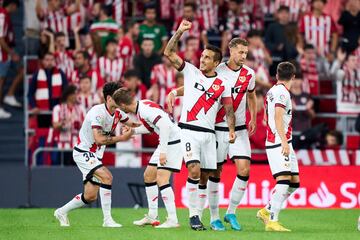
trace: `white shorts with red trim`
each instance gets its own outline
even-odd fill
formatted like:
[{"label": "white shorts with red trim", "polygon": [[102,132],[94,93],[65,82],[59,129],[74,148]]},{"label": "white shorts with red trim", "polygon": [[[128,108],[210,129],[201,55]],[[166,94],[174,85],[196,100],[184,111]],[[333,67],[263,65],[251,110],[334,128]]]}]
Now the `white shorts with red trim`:
[{"label": "white shorts with red trim", "polygon": [[291,142],[289,144],[290,149],[290,153],[288,157],[285,157],[282,153],[282,149],[281,144],[278,144],[270,146],[266,146],[266,152],[271,171],[274,178],[278,176],[285,175],[298,175],[299,171],[298,162],[293,148]]},{"label": "white shorts with red trim", "polygon": [[89,181],[94,181],[99,182],[99,180],[95,179],[94,179],[93,175],[95,171],[99,168],[103,166],[102,161],[97,158],[95,153],[84,151],[77,148],[73,150],[73,158],[79,169],[82,173],[84,182]]},{"label": "white shorts with red trim", "polygon": [[148,165],[157,167],[157,169],[163,169],[168,170],[174,172],[180,172],[182,164],[183,156],[182,151],[181,144],[180,140],[176,140],[168,143],[167,154],[166,153],[167,160],[166,164],[163,166],[160,165],[159,159],[160,155],[160,151],[159,147],[156,149],[151,158]]}]

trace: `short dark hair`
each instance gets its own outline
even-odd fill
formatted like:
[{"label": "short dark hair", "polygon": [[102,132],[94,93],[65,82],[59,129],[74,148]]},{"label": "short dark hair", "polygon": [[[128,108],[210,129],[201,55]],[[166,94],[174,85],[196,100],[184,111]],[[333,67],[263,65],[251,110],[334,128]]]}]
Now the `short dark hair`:
[{"label": "short dark hair", "polygon": [[88,52],[83,50],[79,51],[75,54],[78,55],[76,54],[81,54],[84,58],[86,60],[90,60],[90,56]]},{"label": "short dark hair", "polygon": [[[327,0],[321,0],[325,5],[327,2]],[[318,0],[312,0],[311,3],[312,4],[316,1],[320,1]]]},{"label": "short dark hair", "polygon": [[3,7],[6,7],[11,4],[15,4],[17,7],[18,9],[20,6],[20,1],[18,0],[4,0],[3,3]]},{"label": "short dark hair", "polygon": [[146,38],[143,38],[142,42],[147,41],[152,41],[154,44],[154,39],[148,37],[144,37]]},{"label": "short dark hair", "polygon": [[285,11],[290,12],[290,8],[288,6],[282,5],[278,8],[277,12]]},{"label": "short dark hair", "polygon": [[229,42],[228,46],[229,44],[229,48],[232,48],[237,46],[238,45],[248,46],[249,44],[247,40],[242,38],[234,38]]},{"label": "short dark hair", "polygon": [[209,50],[214,52],[214,61],[216,61],[220,63],[222,60],[222,52],[220,48],[213,45],[209,45],[211,44],[207,45],[206,45],[205,49]]},{"label": "short dark hair", "polygon": [[112,14],[112,6],[110,5],[108,5],[104,3],[102,5],[101,3],[100,11],[103,11],[106,16],[111,16]]},{"label": "short dark hair", "polygon": [[54,37],[55,39],[61,37],[66,37],[65,33],[63,32],[56,32],[54,35]]},{"label": "short dark hair", "polygon": [[293,78],[296,72],[296,68],[295,67],[292,63],[288,62],[281,62],[277,67],[277,74],[278,80],[288,81],[292,79]]},{"label": "short dark hair", "polygon": [[64,90],[62,93],[61,97],[61,101],[62,103],[66,102],[68,97],[73,94],[76,94],[77,90],[77,87],[74,85],[68,85]]},{"label": "short dark hair", "polygon": [[331,130],[325,135],[329,135],[335,137],[337,141],[337,145],[342,145],[344,140],[343,137],[343,136],[342,132],[335,130]]},{"label": "short dark hair", "polygon": [[90,76],[86,74],[79,74],[79,82],[80,82],[85,79],[89,79],[91,83],[92,80]]},{"label": "short dark hair", "polygon": [[192,11],[196,11],[197,6],[196,3],[188,2],[186,3],[185,3],[183,7],[185,8],[186,7],[190,7],[194,10]]},{"label": "short dark hair", "polygon": [[121,88],[117,90],[116,90],[112,97],[117,105],[123,104],[128,105],[132,103],[134,97],[131,91],[132,90],[130,90],[126,88]]},{"label": "short dark hair", "polygon": [[304,50],[311,49],[315,49],[315,47],[311,44],[307,43],[306,45],[305,43]]},{"label": "short dark hair", "polygon": [[189,44],[187,43],[192,40],[197,40],[198,38],[192,35],[188,36],[185,40],[185,44]]},{"label": "short dark hair", "polygon": [[105,84],[103,88],[103,95],[106,102],[107,96],[112,96],[116,90],[117,90],[121,87],[120,83],[114,82],[109,82]]},{"label": "short dark hair", "polygon": [[128,32],[134,25],[138,24],[138,22],[133,20],[129,21],[125,26],[125,30],[124,28],[125,32]]},{"label": "short dark hair", "polygon": [[156,5],[152,3],[147,4],[145,5],[144,14],[147,10],[151,10],[151,9],[156,11]]},{"label": "short dark hair", "polygon": [[135,77],[140,79],[140,77],[138,71],[137,71],[134,69],[130,69],[126,71],[123,76],[125,80],[126,79],[131,78],[131,77]]},{"label": "short dark hair", "polygon": [[247,35],[247,38],[257,37],[261,37],[262,36],[262,32],[259,30],[253,29],[249,31]]},{"label": "short dark hair", "polygon": [[110,44],[116,44],[117,46],[118,42],[113,38],[111,38],[106,41],[106,46],[108,46]]},{"label": "short dark hair", "polygon": [[48,52],[43,53],[41,57],[41,59],[43,59],[48,55],[50,55],[54,57],[54,54],[52,52],[46,51]]}]

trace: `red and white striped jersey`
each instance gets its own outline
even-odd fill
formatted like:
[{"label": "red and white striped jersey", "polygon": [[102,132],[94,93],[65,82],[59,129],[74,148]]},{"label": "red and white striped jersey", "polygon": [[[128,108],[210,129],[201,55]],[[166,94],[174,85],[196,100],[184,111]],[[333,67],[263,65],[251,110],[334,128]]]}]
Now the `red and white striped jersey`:
[{"label": "red and white striped jersey", "polygon": [[77,95],[77,99],[79,104],[87,111],[88,111],[94,106],[101,103],[101,100],[98,94],[97,93],[85,94],[84,94],[80,92]]},{"label": "red and white striped jersey", "polygon": [[331,35],[336,32],[336,26],[334,21],[329,15],[323,14],[319,17],[314,16],[312,13],[310,13],[303,16],[299,24],[299,32],[305,35],[305,42],[313,45],[321,56],[325,56],[330,51],[330,47],[329,47],[331,39]]},{"label": "red and white striped jersey", "polygon": [[[6,9],[0,7],[0,37],[5,39],[5,42],[9,45],[11,45],[13,43],[14,39],[14,35],[11,21],[10,16]],[[0,45],[0,62],[4,62],[8,61],[9,57],[7,52],[3,49],[2,49]]]},{"label": "red and white striped jersey", "polygon": [[[98,70],[90,69],[86,74],[91,80],[91,91],[92,93],[96,93],[97,91],[98,90],[102,88],[104,84],[105,83]],[[79,87],[80,80],[79,77],[79,72],[78,70],[74,70],[71,75],[70,80],[71,84],[75,85],[75,86]]]},{"label": "red and white striped jersey", "polygon": [[266,146],[281,144],[281,140],[277,130],[276,131],[275,118],[275,111],[276,107],[280,107],[285,109],[285,113],[283,117],[284,129],[286,136],[287,140],[292,140],[292,104],[291,97],[290,93],[284,84],[276,84],[269,90],[266,96],[265,103],[265,110],[266,112],[265,119],[267,123],[267,131]]},{"label": "red and white striped jersey", "polygon": [[356,50],[355,48],[353,55],[355,55],[357,57],[358,63],[358,69],[360,69],[360,45]]},{"label": "red and white striped jersey", "polygon": [[98,69],[102,78],[103,78],[105,82],[118,82],[122,79],[121,78],[125,71],[125,65],[124,60],[120,58],[110,59],[104,56],[103,56],[98,59]]},{"label": "red and white striped jersey", "polygon": [[173,17],[172,12],[172,0],[161,0],[159,1],[160,9],[160,19],[164,20],[165,19],[171,19]]},{"label": "red and white striped jersey", "polygon": [[254,56],[256,65],[259,66],[257,65],[263,66],[267,66],[265,59],[265,53],[263,49],[261,48],[251,48],[251,50],[249,50],[252,54]]},{"label": "red and white striped jersey", "polygon": [[308,0],[276,0],[275,3],[275,9],[279,9],[280,6],[285,6],[289,7],[290,11],[290,21],[293,22],[298,22],[299,18],[301,13],[305,13],[309,11],[310,11],[310,4]]},{"label": "red and white striped jersey", "polygon": [[182,18],[183,14],[183,12],[184,0],[172,0],[173,3],[172,4],[173,9],[174,13],[174,19],[177,19]]},{"label": "red and white striped jersey", "polygon": [[212,77],[207,77],[197,68],[193,65],[185,61],[183,65],[179,70],[184,74],[184,89],[183,106],[181,114],[180,123],[183,124],[199,127],[210,130],[214,130],[217,113],[222,104],[227,103],[231,103],[231,88],[228,83],[229,79],[226,79],[225,76],[216,75]]},{"label": "red and white striped jersey", "polygon": [[58,68],[60,68],[65,74],[68,79],[71,78],[71,75],[74,70],[74,63],[73,56],[73,52],[67,50],[63,52],[56,51],[54,54],[56,63]]},{"label": "red and white striped jersey", "polygon": [[93,129],[101,129],[104,135],[114,135],[116,127],[119,122],[125,123],[130,119],[125,113],[118,109],[116,110],[114,114],[110,114],[110,113],[105,104],[100,104],[96,105],[89,110],[81,127],[78,140],[76,147],[80,149],[85,151],[89,151],[96,154],[97,158],[102,159],[106,146],[107,145],[97,145],[94,140]]},{"label": "red and white striped jersey", "polygon": [[241,13],[241,14],[236,15],[231,11],[228,12],[225,22],[221,27],[222,32],[224,30],[230,33],[230,38],[229,40],[234,37],[237,37],[246,38],[248,32],[253,28],[251,16],[244,8]]},{"label": "red and white striped jersey", "polygon": [[[179,50],[184,50],[185,48],[185,43],[186,39],[190,36],[196,37],[198,40],[198,49],[200,48],[200,44],[201,34],[206,34],[206,32],[203,19],[199,17],[197,17],[192,21],[192,25],[190,30],[183,33],[182,37],[180,38],[181,44],[181,49]],[[183,19],[182,17],[180,18],[178,18],[173,27],[173,33],[175,33],[180,24]]]},{"label": "red and white striped jersey", "polygon": [[97,66],[98,57],[96,52],[95,52],[94,48],[89,48],[84,50],[89,54],[90,58],[90,63],[92,68],[96,68]]},{"label": "red and white striped jersey", "polygon": [[176,81],[175,76],[177,71],[172,67],[168,68],[163,64],[156,64],[152,69],[150,78],[151,82],[152,85],[157,84],[159,89],[159,100],[158,105],[159,103],[162,107],[166,108],[166,97],[169,92],[176,87]]},{"label": "red and white striped jersey", "polygon": [[133,41],[129,37],[125,35],[119,40],[118,51],[118,57],[123,59],[125,64],[125,68],[128,69],[132,68],[132,62],[133,58],[135,55],[135,47]]},{"label": "red and white striped jersey", "polygon": [[55,142],[56,141],[60,149],[69,148],[73,148],[77,142],[77,138],[81,125],[85,118],[86,112],[84,108],[80,105],[75,105],[70,107],[68,104],[65,103],[57,105],[53,108],[52,117],[52,123],[62,123],[62,129],[59,133],[55,138]]},{"label": "red and white striped jersey", "polygon": [[128,1],[122,0],[113,0],[113,17],[117,24],[120,26],[124,27],[125,20],[125,16],[126,4]]},{"label": "red and white striped jersey", "polygon": [[67,17],[65,11],[66,10],[62,8],[56,11],[50,11],[47,9],[43,9],[44,16],[40,17],[39,16],[41,30],[44,30],[49,28],[50,29],[54,32],[64,32],[66,35],[67,31]]},{"label": "red and white striped jersey", "polygon": [[303,75],[303,91],[310,94],[315,96],[319,95],[319,76],[317,68],[316,60],[310,61],[312,60],[305,59],[304,57],[300,59],[300,63],[301,71]]},{"label": "red and white striped jersey", "polygon": [[[226,63],[221,63],[216,69],[216,71],[220,77],[224,77],[228,83],[231,88],[231,94],[236,121],[235,122],[235,126],[241,126],[245,125],[246,121],[246,112],[247,92],[255,91],[255,75],[254,70],[245,65],[244,65],[237,71],[230,69]],[[228,127],[225,117],[226,113],[224,107],[221,107],[217,114],[216,121],[216,126],[224,127]]]},{"label": "red and white striped jersey", "polygon": [[206,30],[213,29],[215,29],[218,25],[218,4],[213,0],[197,0],[197,15],[202,17],[202,18],[204,21],[204,26]]}]

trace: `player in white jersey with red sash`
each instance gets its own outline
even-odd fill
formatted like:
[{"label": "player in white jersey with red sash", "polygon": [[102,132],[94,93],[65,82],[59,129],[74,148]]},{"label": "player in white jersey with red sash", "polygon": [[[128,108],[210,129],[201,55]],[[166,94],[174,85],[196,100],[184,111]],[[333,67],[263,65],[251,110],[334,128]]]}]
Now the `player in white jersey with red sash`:
[{"label": "player in white jersey with red sash", "polygon": [[54,215],[59,221],[61,226],[70,226],[67,215],[69,211],[83,206],[96,200],[99,191],[104,218],[103,227],[121,227],[121,224],[116,223],[111,216],[111,200],[112,174],[106,167],[102,165],[102,158],[105,150],[105,146],[119,142],[128,140],[131,136],[131,130],[127,128],[123,131],[123,135],[118,136],[114,136],[114,132],[117,125],[120,122],[130,126],[139,126],[128,119],[126,114],[118,109],[111,95],[120,87],[117,83],[108,83],[104,85],[103,94],[106,102],[95,106],[89,110],[81,127],[77,144],[74,148],[73,153],[74,160],[83,175],[84,188],[84,192],[77,195],[69,202],[55,211]]},{"label": "player in white jersey with red sash", "polygon": [[[133,134],[147,134],[155,132],[159,135],[159,144],[152,156],[144,173],[145,188],[148,202],[149,212],[145,217],[137,221],[133,221],[134,225],[142,226],[147,225],[160,225],[156,228],[175,228],[179,226],[176,210],[174,193],[171,187],[170,182],[171,173],[180,171],[183,159],[182,154],[180,140],[180,128],[173,122],[168,113],[165,112],[161,106],[154,102],[149,100],[143,100],[137,101],[131,90],[123,88],[115,92],[114,99],[117,104],[123,112],[136,114],[143,124],[142,126],[133,129]],[[159,189],[168,214],[167,220],[161,226],[158,218],[158,201]]]},{"label": "player in white jersey with red sash", "polygon": [[216,151],[215,124],[217,111],[222,105],[224,106],[230,130],[229,132],[228,141],[234,142],[235,138],[235,118],[232,105],[231,94],[231,88],[226,84],[227,80],[217,75],[215,71],[216,66],[221,62],[222,57],[220,48],[212,46],[206,46],[201,56],[199,69],[193,65],[182,60],[176,53],[176,47],[180,38],[183,33],[191,28],[191,22],[183,20],[176,32],[169,42],[163,54],[168,57],[173,66],[184,74],[184,101],[179,126],[181,129],[181,143],[183,150],[184,159],[188,168],[189,176],[186,184],[186,188],[188,193],[189,205],[190,227],[195,230],[205,230],[197,212],[198,188],[200,175],[208,176],[210,171],[217,170]]},{"label": "player in white jersey with red sash", "polygon": [[[234,144],[228,144],[228,134],[229,130],[227,122],[225,120],[225,111],[223,107],[218,110],[215,127],[217,143],[217,171],[209,177],[209,182],[204,179],[200,179],[199,192],[199,200],[197,206],[200,216],[204,208],[207,195],[209,196],[210,215],[211,217],[210,223],[213,230],[223,231],[225,228],[220,219],[219,214],[219,185],[222,166],[225,161],[228,153],[231,160],[236,164],[237,174],[230,195],[230,203],[226,214],[224,220],[230,223],[232,229],[241,231],[241,227],[236,218],[235,211],[244,195],[249,177],[251,155],[251,151],[249,139],[249,134],[253,135],[256,129],[256,109],[255,82],[255,74],[253,70],[244,64],[248,51],[248,42],[240,38],[234,38],[229,42],[230,57],[229,61],[221,64],[215,69],[220,76],[226,76],[226,79],[231,87],[233,107],[236,119],[235,129],[237,137]],[[169,94],[168,105],[171,106],[174,101],[174,95],[182,95],[183,88],[179,88],[174,92]],[[251,115],[248,130],[245,124],[246,120],[246,113],[247,99]]]},{"label": "player in white jersey with red sash", "polygon": [[291,231],[281,225],[278,221],[278,216],[284,201],[300,186],[299,171],[297,159],[291,143],[292,137],[292,103],[290,93],[288,89],[290,89],[291,83],[295,76],[296,69],[293,64],[287,62],[283,62],[278,65],[276,74],[277,82],[268,92],[266,96],[265,105],[267,127],[266,152],[272,175],[276,179],[277,183],[272,193],[270,201],[266,207],[258,211],[257,217],[265,222],[265,231]]}]

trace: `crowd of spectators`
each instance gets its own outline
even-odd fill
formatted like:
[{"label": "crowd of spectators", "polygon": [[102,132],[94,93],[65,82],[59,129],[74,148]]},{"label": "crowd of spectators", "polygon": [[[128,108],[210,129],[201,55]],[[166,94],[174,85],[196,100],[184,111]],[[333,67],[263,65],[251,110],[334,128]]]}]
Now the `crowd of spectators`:
[{"label": "crowd of spectators", "polygon": [[[184,34],[178,47],[179,55],[198,67],[201,50],[206,44],[211,43],[222,48],[225,61],[228,56],[228,43],[231,38],[238,37],[246,38],[249,43],[249,52],[246,64],[254,69],[256,73],[258,104],[258,129],[265,127],[263,121],[263,96],[274,83],[276,68],[281,61],[290,61],[296,64],[298,72],[291,90],[294,107],[294,131],[303,132],[312,128],[312,121],[316,116],[314,99],[322,94],[320,81],[329,79],[334,87],[331,94],[341,91],[342,101],[360,104],[360,0],[340,0],[336,1],[316,0],[148,0],[137,1],[117,0],[38,0],[24,2],[27,19],[26,32],[33,43],[27,54],[36,54],[40,59],[39,69],[34,73],[29,85],[29,110],[36,116],[37,122],[36,127],[51,129],[54,133],[51,138],[47,135],[48,142],[54,142],[59,147],[72,147],[75,143],[74,137],[78,132],[84,112],[96,104],[102,102],[101,89],[103,84],[110,81],[116,81],[133,90],[138,99],[151,99],[166,108],[166,96],[172,89],[182,85],[183,77],[173,68],[162,54],[169,38],[183,18],[192,22],[192,29]],[[0,10],[0,17],[4,16],[5,21],[0,22],[0,97],[1,97],[5,71],[4,67],[10,59],[18,62],[19,56],[13,51],[9,16],[19,5],[17,0],[4,0],[3,6]],[[258,134],[252,141],[254,147],[262,149],[265,135]],[[20,106],[19,102],[9,94],[4,99],[5,104]],[[142,142],[143,146],[151,146],[157,138],[153,136]],[[0,118],[9,118],[10,114],[3,109],[0,102]],[[175,107],[175,119],[179,117],[181,106],[181,98]],[[48,112],[53,112],[50,118]]]}]

